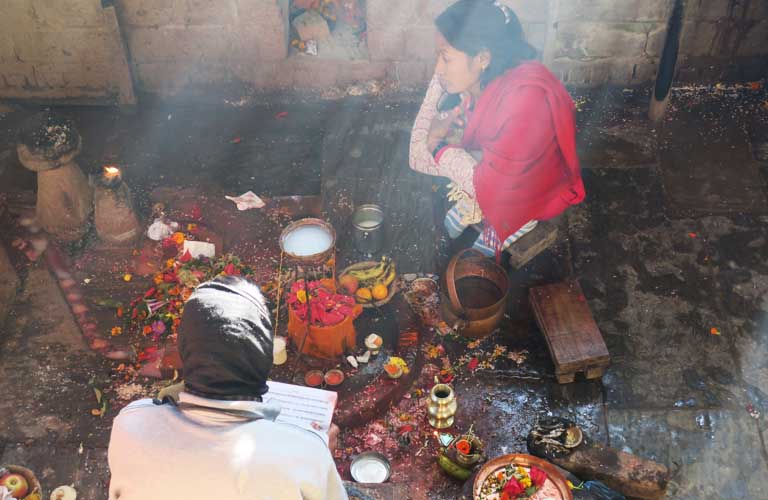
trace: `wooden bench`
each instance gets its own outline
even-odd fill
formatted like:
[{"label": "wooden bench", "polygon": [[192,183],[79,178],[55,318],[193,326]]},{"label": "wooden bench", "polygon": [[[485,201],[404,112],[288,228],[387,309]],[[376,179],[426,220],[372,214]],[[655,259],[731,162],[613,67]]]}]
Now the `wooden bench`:
[{"label": "wooden bench", "polygon": [[577,373],[583,373],[587,379],[601,378],[610,362],[610,357],[604,341],[591,313],[581,288],[577,280],[561,283],[531,288],[529,292],[529,299],[537,322],[545,338],[554,363],[556,376],[559,383],[564,384],[573,382]]}]

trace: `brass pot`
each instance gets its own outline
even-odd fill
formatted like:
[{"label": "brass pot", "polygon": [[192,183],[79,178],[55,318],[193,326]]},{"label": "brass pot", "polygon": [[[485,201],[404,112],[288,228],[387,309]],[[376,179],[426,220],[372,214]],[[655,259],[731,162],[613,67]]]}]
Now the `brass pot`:
[{"label": "brass pot", "polygon": [[[458,435],[448,447],[455,449],[456,462],[460,465],[466,468],[471,468],[473,467],[484,459],[484,444],[478,437],[471,435]],[[456,444],[461,440],[465,440],[469,442],[473,452],[469,454],[463,454],[456,449]]]},{"label": "brass pot", "polygon": [[457,409],[457,402],[452,386],[445,384],[437,384],[431,389],[428,405],[428,418],[430,425],[437,429],[443,429],[452,426]]}]

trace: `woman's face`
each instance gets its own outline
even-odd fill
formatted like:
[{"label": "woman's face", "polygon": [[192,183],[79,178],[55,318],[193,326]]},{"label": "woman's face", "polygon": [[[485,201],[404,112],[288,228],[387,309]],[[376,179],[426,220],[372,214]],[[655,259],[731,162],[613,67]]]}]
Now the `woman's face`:
[{"label": "woman's face", "polygon": [[469,91],[475,87],[479,87],[481,74],[488,63],[489,58],[487,52],[481,52],[475,56],[471,56],[455,48],[438,31],[437,38],[437,45],[438,57],[436,69],[436,73],[443,87],[449,93],[460,93]]}]

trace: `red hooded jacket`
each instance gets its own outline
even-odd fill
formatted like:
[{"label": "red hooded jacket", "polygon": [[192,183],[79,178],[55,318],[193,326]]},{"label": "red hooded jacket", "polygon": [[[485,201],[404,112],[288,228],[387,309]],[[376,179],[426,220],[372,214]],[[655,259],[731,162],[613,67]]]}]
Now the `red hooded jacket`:
[{"label": "red hooded jacket", "polygon": [[540,62],[528,62],[510,70],[490,83],[483,92],[469,117],[462,144],[465,150],[482,150],[482,161],[475,167],[473,179],[478,202],[486,220],[496,232],[502,242],[530,220],[546,220],[558,216],[570,206],[580,203],[585,197],[575,142],[575,106],[570,96],[560,81]]}]

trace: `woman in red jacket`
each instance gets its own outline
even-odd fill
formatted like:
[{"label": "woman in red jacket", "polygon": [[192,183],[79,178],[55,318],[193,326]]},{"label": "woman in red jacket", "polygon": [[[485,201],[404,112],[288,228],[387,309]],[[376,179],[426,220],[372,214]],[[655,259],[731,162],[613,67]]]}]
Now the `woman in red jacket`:
[{"label": "woman in red jacket", "polygon": [[[451,238],[457,238],[467,227],[482,224],[482,231],[473,247],[489,255],[497,255],[534,227],[538,221],[557,217],[570,206],[581,202],[585,196],[575,144],[575,105],[563,85],[545,66],[534,60],[535,50],[525,42],[519,20],[509,8],[491,0],[460,0],[436,18],[438,61],[434,76],[413,127],[410,148],[410,167],[425,174],[447,177],[451,180],[449,198],[456,203],[446,216],[445,225]],[[440,112],[437,107],[451,95],[460,97],[460,104],[451,110]]]}]

